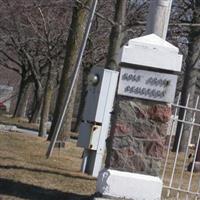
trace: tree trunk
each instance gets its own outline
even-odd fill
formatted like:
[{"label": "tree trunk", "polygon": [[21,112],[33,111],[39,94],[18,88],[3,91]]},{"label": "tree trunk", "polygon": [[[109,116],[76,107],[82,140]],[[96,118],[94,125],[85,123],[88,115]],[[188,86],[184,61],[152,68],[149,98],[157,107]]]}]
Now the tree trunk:
[{"label": "tree trunk", "polygon": [[51,101],[52,94],[53,92],[53,88],[51,86],[47,86],[44,97],[42,109],[41,114],[40,124],[39,131],[39,136],[41,137],[45,137],[47,132],[47,124],[48,120],[49,112]]},{"label": "tree trunk", "polygon": [[[198,70],[200,50],[200,27],[196,26],[191,28],[189,39],[190,43],[189,42],[188,54],[186,60],[186,67],[184,75],[184,81],[182,89],[181,101],[181,105],[185,105],[186,103],[188,94],[190,94],[190,98],[188,106],[193,108],[194,104],[194,99],[197,81],[198,74]],[[185,151],[188,142],[190,125],[185,125],[183,133],[181,139],[180,147],[179,151]],[[196,1],[195,2],[195,10],[194,10],[192,23],[200,23],[200,2]],[[182,123],[180,121],[178,124],[173,147],[173,151],[176,151],[181,130]],[[179,114],[179,119],[182,120],[184,115],[184,109],[180,109]],[[191,119],[193,113],[190,111],[191,112],[187,112],[186,119],[189,120]]]},{"label": "tree trunk", "polygon": [[31,117],[29,121],[31,123],[37,123],[41,109],[42,105],[43,93],[43,89],[41,88],[37,88],[35,92],[35,100],[33,108],[33,111]]},{"label": "tree trunk", "polygon": [[29,96],[28,91],[30,86],[30,82],[27,81],[22,79],[20,85],[20,86],[17,102],[16,107],[14,112],[13,117],[25,117],[26,113],[27,104],[28,100],[28,94]]},{"label": "tree trunk", "polygon": [[[69,35],[68,37],[66,51],[63,69],[58,96],[52,124],[49,136],[48,135],[48,140],[50,140],[53,133],[54,132],[57,121],[59,119],[60,113],[62,113],[64,106],[64,102],[66,95],[67,91],[69,91],[70,81],[72,80],[72,76],[74,71],[74,69],[78,54],[81,44],[85,30],[86,25],[88,16],[88,10],[84,8],[78,3],[75,4],[73,11],[72,22],[71,22]],[[71,98],[69,106],[64,119],[63,124],[65,124],[64,129],[67,131],[71,131],[71,124],[73,112],[73,108],[75,95],[77,87],[75,85],[74,89],[73,94]],[[82,3],[86,6],[90,7],[92,2],[92,0],[82,0]],[[62,134],[62,137],[58,136],[59,140],[62,140],[62,138],[65,138],[65,134]]]},{"label": "tree trunk", "polygon": [[55,74],[52,70],[52,67],[54,66],[50,66],[48,75],[45,90],[43,104],[41,113],[41,117],[39,131],[39,135],[37,136],[44,137],[45,137],[47,132],[47,125],[48,119],[50,108],[52,96],[54,87],[55,79]]},{"label": "tree trunk", "polygon": [[112,27],[111,31],[110,36],[108,53],[106,65],[106,68],[116,70],[118,69],[118,58],[120,47],[121,47],[124,36],[124,29],[123,31],[125,24],[125,16],[126,10],[127,0],[117,0],[115,6],[115,12],[114,21],[117,23]]},{"label": "tree trunk", "polygon": [[[116,24],[112,27],[110,35],[109,42],[108,54],[106,64],[106,68],[114,70],[119,70],[118,54],[119,54],[123,39],[124,35],[123,29],[125,24],[125,20],[126,10],[127,0],[116,0],[115,7],[115,12],[114,21]],[[112,140],[111,132],[106,141],[107,154],[105,164],[106,167],[110,167],[108,165],[111,154],[111,150],[112,146],[111,142]],[[114,116],[116,115],[111,115],[111,129],[115,122],[114,121]],[[116,97],[115,99],[114,110],[116,109]]]},{"label": "tree trunk", "polygon": [[87,93],[88,80],[88,76],[90,73],[90,71],[91,67],[83,67],[82,78],[81,92],[80,97],[80,102],[78,110],[77,117],[74,127],[75,128],[71,131],[77,132],[82,119],[82,116],[85,104],[85,100]]}]

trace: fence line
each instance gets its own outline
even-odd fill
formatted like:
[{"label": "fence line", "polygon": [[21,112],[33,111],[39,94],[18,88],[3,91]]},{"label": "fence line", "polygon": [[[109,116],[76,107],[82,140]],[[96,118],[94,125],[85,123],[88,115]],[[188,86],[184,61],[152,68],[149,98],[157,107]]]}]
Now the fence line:
[{"label": "fence line", "polygon": [[[162,177],[163,183],[163,191],[162,198],[165,199],[187,199],[185,200],[196,199],[194,200],[200,199],[200,174],[197,169],[198,167],[198,161],[199,163],[199,172],[200,170],[200,161],[198,157],[198,152],[200,144],[200,123],[197,122],[197,119],[200,118],[200,109],[198,108],[199,102],[199,97],[198,95],[195,101],[194,106],[189,105],[189,104],[193,97],[188,96],[185,105],[180,105],[181,93],[180,93],[176,102],[171,105],[173,113],[172,117],[172,121],[169,128],[168,140],[168,144],[166,150],[165,159],[163,165]],[[176,151],[172,153],[172,148],[174,141],[174,135],[178,133],[179,134]],[[186,144],[184,150],[185,151],[180,151],[181,144],[183,138],[187,138]],[[195,148],[191,150],[190,146],[192,139],[198,136],[194,144]],[[183,111],[182,120],[180,117],[180,109],[182,113]],[[176,128],[178,123],[179,129]]]}]

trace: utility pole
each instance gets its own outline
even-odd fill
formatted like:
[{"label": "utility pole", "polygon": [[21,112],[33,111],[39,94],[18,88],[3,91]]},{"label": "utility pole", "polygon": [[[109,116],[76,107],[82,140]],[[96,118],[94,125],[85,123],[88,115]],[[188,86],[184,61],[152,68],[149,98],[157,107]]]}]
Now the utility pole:
[{"label": "utility pole", "polygon": [[159,36],[164,39],[166,38],[168,27],[170,14],[171,10],[172,0],[151,0],[150,5],[148,17],[147,21],[146,34],[150,34],[153,33]]}]

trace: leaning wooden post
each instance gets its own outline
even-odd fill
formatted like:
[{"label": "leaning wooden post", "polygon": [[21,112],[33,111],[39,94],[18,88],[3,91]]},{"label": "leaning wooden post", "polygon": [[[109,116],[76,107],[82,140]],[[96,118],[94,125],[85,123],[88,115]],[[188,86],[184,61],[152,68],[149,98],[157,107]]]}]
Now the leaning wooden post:
[{"label": "leaning wooden post", "polygon": [[176,88],[177,76],[173,73],[181,71],[182,57],[179,53],[179,49],[167,42],[163,39],[154,34],[145,36],[130,40],[122,49],[120,60],[121,67],[117,93],[115,101],[114,111],[112,115],[111,130],[110,136],[107,142],[107,152],[106,165],[104,170],[100,172],[97,182],[97,191],[106,196],[117,197],[128,199],[146,200],[161,199],[162,181],[159,177],[160,175],[161,161],[163,157],[165,138],[167,133],[168,125],[171,115],[171,109],[168,103],[173,102]]}]

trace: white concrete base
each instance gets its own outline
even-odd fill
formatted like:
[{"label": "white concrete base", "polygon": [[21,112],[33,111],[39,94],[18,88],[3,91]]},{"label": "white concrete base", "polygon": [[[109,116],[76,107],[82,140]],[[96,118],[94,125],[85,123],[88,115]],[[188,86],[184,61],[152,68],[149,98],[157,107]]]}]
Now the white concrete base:
[{"label": "white concrete base", "polygon": [[96,197],[92,200],[133,200],[131,199],[120,198],[112,197]]},{"label": "white concrete base", "polygon": [[121,199],[117,198],[113,198],[111,197],[105,198],[101,197],[103,198],[95,198],[92,200],[127,200],[129,199],[125,199],[123,198],[124,199],[119,198]]},{"label": "white concrete base", "polygon": [[124,200],[124,198],[122,199],[120,199],[116,198],[118,199],[114,198],[116,199],[110,198],[94,198],[94,200]]},{"label": "white concrete base", "polygon": [[99,174],[97,181],[97,183],[96,190],[103,195],[117,198],[121,198],[137,200],[160,200],[161,198],[162,186],[162,182],[160,178],[152,176],[133,173],[117,171],[118,170],[103,169]]}]

